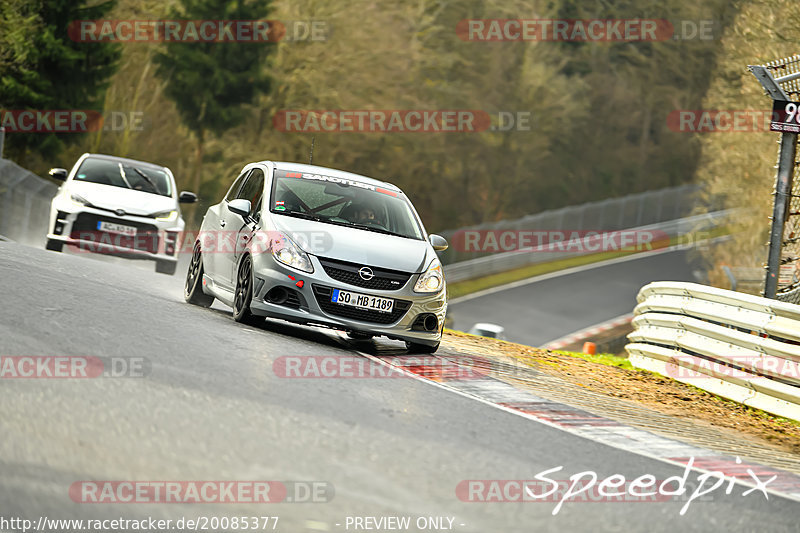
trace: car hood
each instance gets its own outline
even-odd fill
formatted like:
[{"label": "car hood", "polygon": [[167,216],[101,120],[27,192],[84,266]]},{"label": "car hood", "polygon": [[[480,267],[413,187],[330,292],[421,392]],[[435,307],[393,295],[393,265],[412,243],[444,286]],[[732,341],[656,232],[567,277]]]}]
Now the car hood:
[{"label": "car hood", "polygon": [[314,221],[279,215],[270,216],[276,229],[290,236],[293,241],[306,252],[312,255],[371,266],[408,272],[423,272],[431,258],[432,248],[426,241],[404,238]]},{"label": "car hood", "polygon": [[77,194],[94,206],[109,209],[121,209],[131,215],[148,215],[158,212],[177,209],[177,204],[175,198],[130,189],[100,184],[73,181],[68,184],[67,194]]}]

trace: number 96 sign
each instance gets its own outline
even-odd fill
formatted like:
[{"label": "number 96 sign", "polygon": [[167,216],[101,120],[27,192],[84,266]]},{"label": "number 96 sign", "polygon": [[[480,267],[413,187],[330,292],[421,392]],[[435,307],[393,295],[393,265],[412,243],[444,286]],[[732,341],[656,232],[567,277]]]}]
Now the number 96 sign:
[{"label": "number 96 sign", "polygon": [[800,103],[780,100],[775,100],[773,106],[772,120],[770,126],[770,130],[773,131],[796,133],[800,132]]}]

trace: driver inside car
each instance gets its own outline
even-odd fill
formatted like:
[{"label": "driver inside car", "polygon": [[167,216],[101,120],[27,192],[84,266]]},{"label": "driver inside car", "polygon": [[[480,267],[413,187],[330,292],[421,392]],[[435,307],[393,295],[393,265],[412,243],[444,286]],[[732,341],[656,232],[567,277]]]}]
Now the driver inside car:
[{"label": "driver inside car", "polygon": [[371,207],[365,206],[357,211],[356,222],[361,224],[373,222],[377,223],[375,211]]},{"label": "driver inside car", "polygon": [[381,224],[381,222],[378,218],[375,209],[365,204],[355,203],[346,207],[342,212],[340,216],[355,224],[368,224],[372,223]]}]

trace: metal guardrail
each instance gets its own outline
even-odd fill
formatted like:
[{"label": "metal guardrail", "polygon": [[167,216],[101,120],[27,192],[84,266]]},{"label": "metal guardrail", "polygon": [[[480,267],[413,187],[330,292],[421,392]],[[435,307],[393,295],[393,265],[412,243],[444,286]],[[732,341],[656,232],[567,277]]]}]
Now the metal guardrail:
[{"label": "metal guardrail", "polygon": [[674,282],[656,282],[647,285],[640,290],[633,320],[634,331],[628,336],[630,343],[626,346],[632,366],[661,374],[749,406],[758,408],[780,416],[800,420],[800,306],[752,295],[690,283]]},{"label": "metal guardrail", "polygon": [[[560,244],[564,251],[550,251],[554,247],[550,244],[537,247],[530,247],[508,252],[492,254],[480,258],[444,265],[446,280],[452,283],[511,270],[534,264],[547,262],[598,252],[590,251],[570,251],[570,248],[596,248],[596,244],[602,244],[603,235],[599,235],[588,239],[584,235],[579,246],[570,246],[578,241],[568,240]],[[719,225],[736,210],[723,210],[639,227],[626,228],[618,231],[641,232],[657,232],[661,235],[672,238],[700,231],[709,231]],[[687,247],[696,244],[688,242]],[[667,243],[659,243],[660,248]]]},{"label": "metal guardrail", "polygon": [[9,160],[0,159],[0,234],[10,239],[29,244],[45,246],[51,200],[58,191],[58,186],[51,182],[32,173]]}]

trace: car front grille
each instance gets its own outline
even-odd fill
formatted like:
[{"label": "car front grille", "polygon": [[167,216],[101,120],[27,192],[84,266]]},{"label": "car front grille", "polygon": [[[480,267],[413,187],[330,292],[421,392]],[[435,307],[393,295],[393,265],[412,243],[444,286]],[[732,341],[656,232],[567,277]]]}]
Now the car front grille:
[{"label": "car front grille", "polygon": [[[157,253],[159,244],[158,229],[154,225],[106,216],[87,213],[79,213],[71,229],[70,238],[93,243],[112,245],[115,249],[120,251],[129,250],[152,253]],[[105,232],[98,229],[98,222],[108,222],[137,228],[136,236],[129,236]],[[93,246],[89,244],[85,247],[91,251]]]},{"label": "car front grille", "polygon": [[319,258],[320,263],[328,276],[338,281],[359,287],[377,290],[399,290],[406,284],[411,276],[411,273],[404,272],[381,268],[368,266],[375,276],[368,280],[362,278],[358,271],[366,265],[324,258]]},{"label": "car front grille", "polygon": [[378,324],[391,324],[396,322],[404,316],[411,306],[411,301],[394,299],[393,310],[389,313],[381,312],[353,307],[335,303],[331,301],[333,288],[314,284],[312,287],[316,300],[323,312],[332,315],[344,318]]}]

